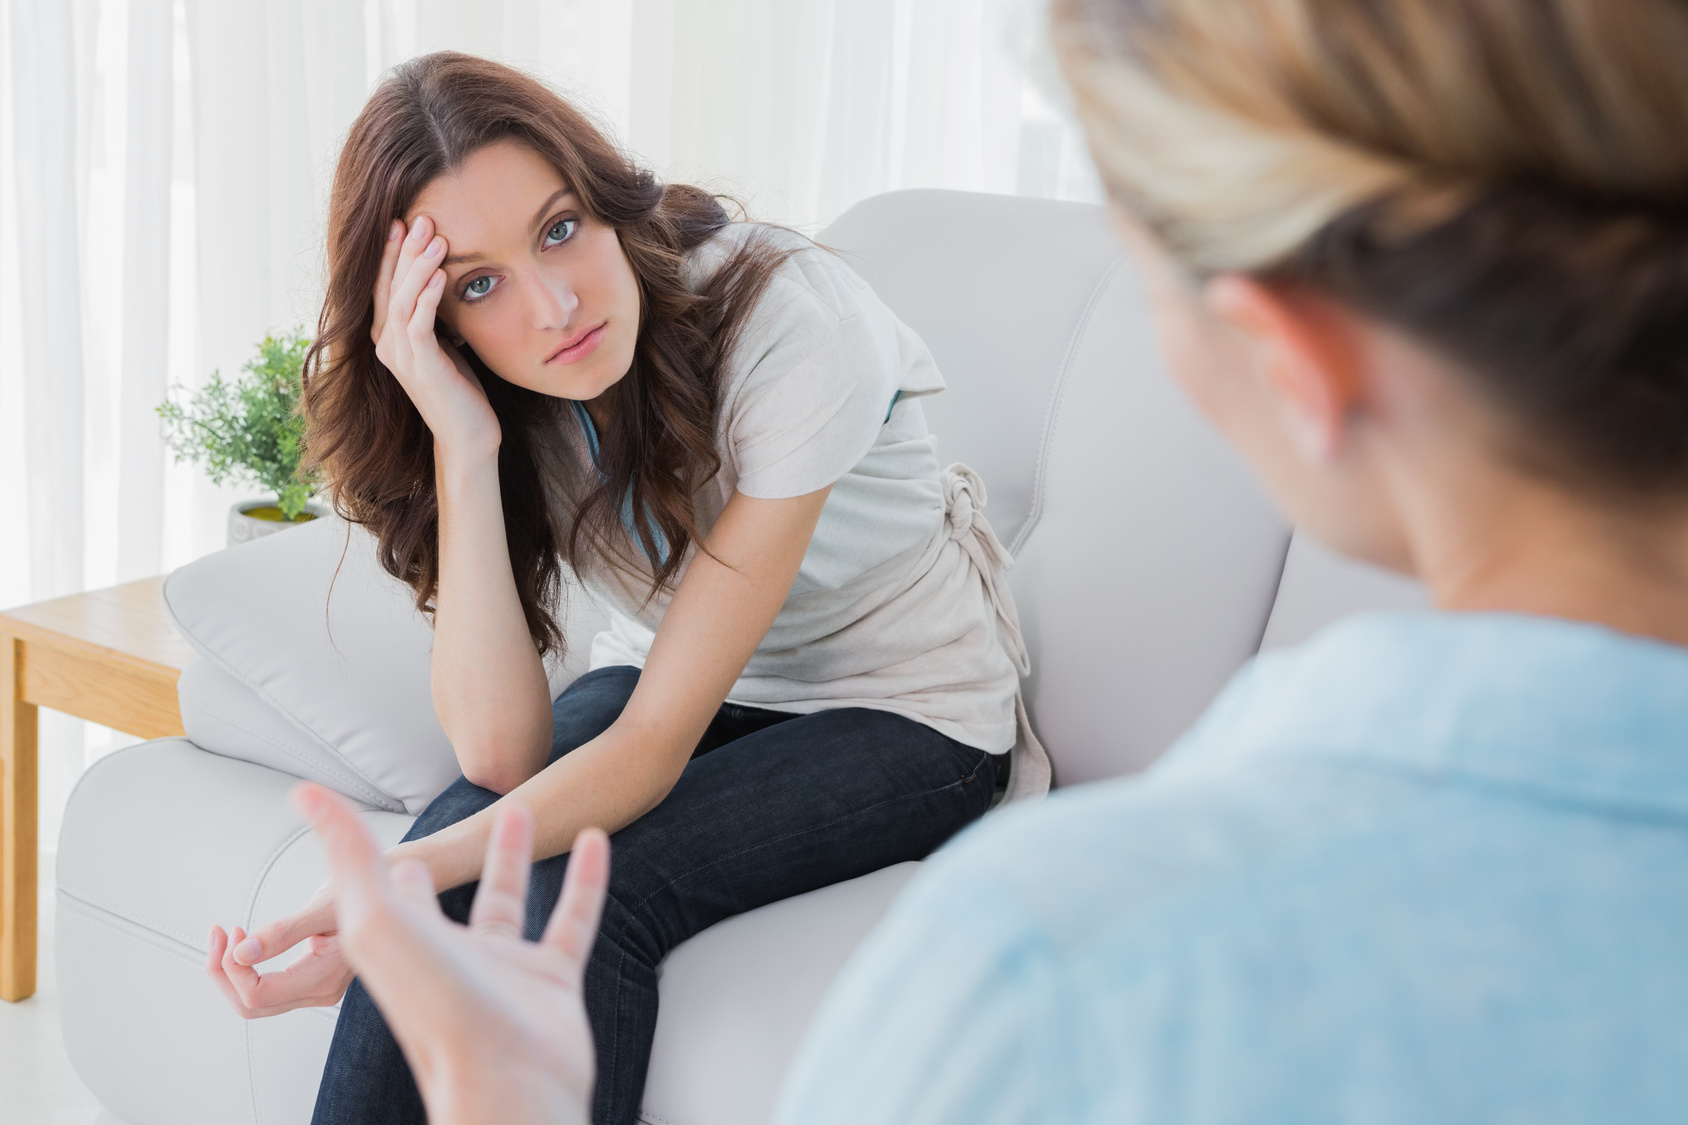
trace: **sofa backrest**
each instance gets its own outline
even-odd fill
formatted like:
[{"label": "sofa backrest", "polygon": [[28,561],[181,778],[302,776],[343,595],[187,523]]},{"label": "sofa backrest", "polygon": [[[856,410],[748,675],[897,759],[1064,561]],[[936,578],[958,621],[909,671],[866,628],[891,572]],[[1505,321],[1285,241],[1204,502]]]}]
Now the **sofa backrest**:
[{"label": "sofa backrest", "polygon": [[[1188,404],[1163,369],[1140,281],[1096,206],[946,191],[904,191],[864,200],[821,234],[929,344],[949,389],[924,403],[944,461],[963,461],[981,473],[990,494],[985,514],[1018,561],[1011,579],[1033,657],[1027,704],[1063,785],[1127,773],[1145,767],[1188,727],[1228,677],[1269,638],[1289,643],[1354,607],[1415,602],[1416,588],[1336,560],[1292,536],[1241,462]],[[207,658],[190,666],[180,687],[187,734],[207,749],[312,777],[371,804],[415,812],[457,774],[450,747],[432,714],[427,683],[429,631],[410,606],[407,590],[379,570],[367,535],[326,521],[201,559],[171,576],[166,594],[179,625]],[[578,604],[568,616],[573,652],[582,654],[598,615]]]},{"label": "sofa backrest", "polygon": [[1098,206],[946,191],[904,191],[860,202],[818,237],[844,253],[881,296],[930,346],[949,387],[926,405],[943,460],[963,460],[981,473],[991,496],[985,513],[1018,560],[1012,581],[1033,657],[1027,707],[1052,757],[1058,783],[1069,784],[1141,770],[1184,731],[1237,668],[1259,649],[1270,620],[1281,639],[1297,639],[1355,607],[1416,603],[1417,588],[1297,544],[1287,606],[1277,602],[1291,535],[1244,464],[1194,410],[1165,372],[1141,281]]},{"label": "sofa backrest", "polygon": [[1163,370],[1140,280],[1097,206],[942,191],[910,191],[864,200],[819,237],[848,253],[855,268],[929,345],[949,386],[926,407],[942,460],[964,460],[981,473],[991,496],[985,513],[1018,560],[1012,581],[1033,658],[1027,705],[1064,784],[1142,769],[1187,727],[1231,673],[1259,647],[1291,535],[1240,461],[1193,411]]}]

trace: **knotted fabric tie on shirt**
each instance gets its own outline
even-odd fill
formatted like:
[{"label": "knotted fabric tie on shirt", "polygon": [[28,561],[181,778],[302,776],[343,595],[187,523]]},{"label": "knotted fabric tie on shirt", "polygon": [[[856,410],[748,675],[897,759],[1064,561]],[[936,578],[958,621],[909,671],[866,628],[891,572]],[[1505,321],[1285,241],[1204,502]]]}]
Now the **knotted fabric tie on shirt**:
[{"label": "knotted fabric tie on shirt", "polygon": [[[983,481],[971,467],[955,462],[942,475],[948,536],[965,551],[982,581],[996,618],[1004,648],[1021,678],[1030,674],[1030,661],[1013,596],[1005,574],[1015,563],[982,514],[988,497]],[[1019,738],[1011,751],[1011,773],[1004,802],[1047,793],[1052,779],[1051,763],[1031,726],[1021,690],[1016,691],[1015,705]]]}]

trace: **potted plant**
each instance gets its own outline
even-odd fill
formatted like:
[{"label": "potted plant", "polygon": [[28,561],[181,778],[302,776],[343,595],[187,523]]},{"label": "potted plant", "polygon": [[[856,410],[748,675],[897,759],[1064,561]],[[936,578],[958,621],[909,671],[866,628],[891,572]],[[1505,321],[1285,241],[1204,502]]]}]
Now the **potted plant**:
[{"label": "potted plant", "polygon": [[268,490],[270,495],[238,502],[230,508],[227,540],[231,546],[329,514],[326,505],[315,499],[319,482],[299,473],[304,423],[299,411],[303,360],[310,342],[300,331],[277,337],[266,337],[238,380],[227,381],[217,371],[185,405],[169,399],[157,408],[166,428],[166,439],[178,460],[203,464],[213,483],[242,482]]}]

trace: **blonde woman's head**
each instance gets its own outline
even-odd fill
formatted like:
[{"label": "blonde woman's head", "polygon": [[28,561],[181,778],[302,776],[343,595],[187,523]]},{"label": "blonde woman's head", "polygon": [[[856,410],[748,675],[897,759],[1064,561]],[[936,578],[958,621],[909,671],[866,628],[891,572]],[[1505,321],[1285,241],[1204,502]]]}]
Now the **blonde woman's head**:
[{"label": "blonde woman's head", "polygon": [[1109,195],[1199,282],[1225,275],[1324,295],[1440,355],[1501,422],[1517,460],[1545,476],[1632,495],[1688,493],[1688,5],[1676,0],[1054,0],[1055,43]]}]

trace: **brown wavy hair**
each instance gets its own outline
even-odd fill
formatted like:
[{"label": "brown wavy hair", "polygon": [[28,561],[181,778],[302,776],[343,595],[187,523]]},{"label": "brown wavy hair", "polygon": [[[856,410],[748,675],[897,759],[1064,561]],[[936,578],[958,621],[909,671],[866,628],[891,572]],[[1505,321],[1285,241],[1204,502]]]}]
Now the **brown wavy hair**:
[{"label": "brown wavy hair", "polygon": [[[323,475],[339,514],[376,535],[381,566],[413,588],[418,609],[431,616],[439,584],[439,526],[432,435],[399,383],[377,357],[372,339],[373,293],[387,231],[432,180],[453,171],[481,147],[510,138],[526,144],[556,169],[588,215],[614,228],[636,279],[642,308],[634,358],[629,372],[607,392],[612,421],[600,438],[599,472],[592,481],[555,480],[565,401],[503,381],[466,346],[459,346],[480,379],[502,428],[499,475],[510,562],[528,628],[540,653],[562,650],[557,616],[563,564],[577,571],[590,562],[626,560],[635,543],[654,568],[650,596],[673,582],[691,544],[701,543],[693,498],[721,467],[715,443],[720,371],[747,314],[785,254],[753,235],[694,290],[685,277],[686,255],[733,221],[717,197],[694,186],[661,184],[610,141],[590,119],[543,83],[511,67],[457,52],[439,52],[405,62],[383,80],[350,128],[333,180],[327,231],[328,290],[304,371],[305,467]],[[621,521],[627,503],[644,516],[631,536]]]}]

